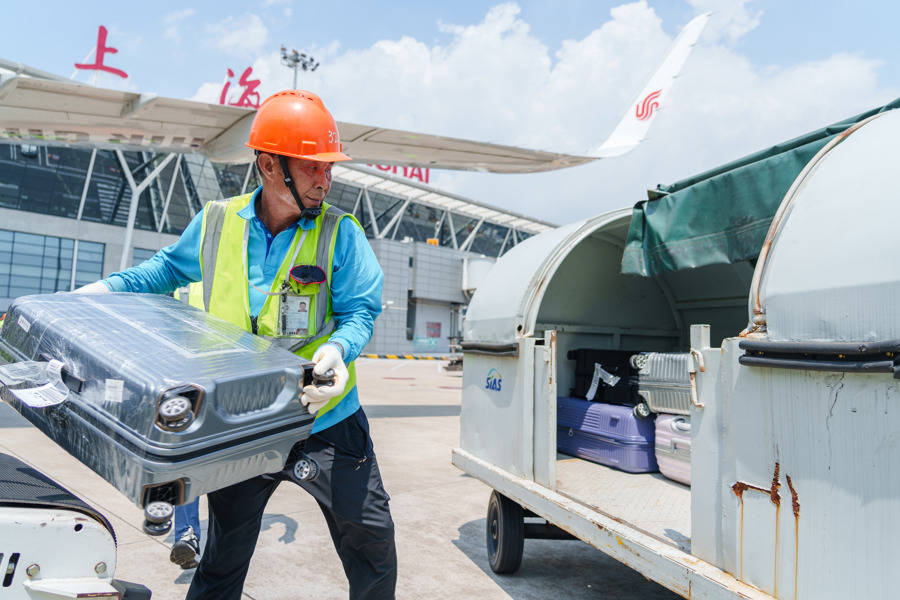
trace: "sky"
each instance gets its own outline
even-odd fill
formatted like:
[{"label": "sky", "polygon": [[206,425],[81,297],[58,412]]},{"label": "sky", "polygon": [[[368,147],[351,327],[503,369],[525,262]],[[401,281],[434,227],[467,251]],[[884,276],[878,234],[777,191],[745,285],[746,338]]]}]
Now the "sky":
[{"label": "sky", "polygon": [[280,65],[280,44],[315,56],[321,67],[302,76],[299,86],[319,93],[338,120],[578,154],[602,143],[668,51],[680,28],[698,13],[715,12],[645,141],[628,155],[550,173],[511,175],[433,171],[432,186],[559,225],[637,203],[656,184],[670,183],[900,97],[900,37],[895,34],[900,2],[777,0],[501,1],[416,2],[267,0],[253,3],[222,0],[214,2],[79,2],[3,3],[4,35],[0,43],[0,57],[89,83],[90,75],[73,67],[84,61],[95,44],[99,24],[109,29],[107,44],[119,50],[104,61],[129,73],[127,79],[101,73],[96,85],[216,103],[229,68],[238,75],[251,65],[263,96],[291,86],[292,72]]}]

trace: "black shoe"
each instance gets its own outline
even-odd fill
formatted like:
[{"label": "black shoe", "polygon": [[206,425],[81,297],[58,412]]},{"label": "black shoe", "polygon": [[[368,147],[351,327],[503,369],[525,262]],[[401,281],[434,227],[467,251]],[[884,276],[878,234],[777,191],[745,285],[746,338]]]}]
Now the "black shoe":
[{"label": "black shoe", "polygon": [[189,528],[174,544],[170,553],[170,561],[181,566],[182,569],[192,569],[197,568],[200,549],[199,546],[199,541],[192,528]]}]

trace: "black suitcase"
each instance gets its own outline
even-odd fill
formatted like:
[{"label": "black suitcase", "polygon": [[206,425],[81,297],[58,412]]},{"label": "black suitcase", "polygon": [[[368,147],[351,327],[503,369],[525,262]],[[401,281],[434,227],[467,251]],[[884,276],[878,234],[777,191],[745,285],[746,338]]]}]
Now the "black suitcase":
[{"label": "black suitcase", "polygon": [[575,360],[575,385],[570,391],[570,396],[585,398],[590,388],[596,364],[600,364],[605,371],[619,378],[618,382],[611,387],[601,380],[593,401],[615,404],[636,404],[639,400],[636,394],[636,378],[637,372],[630,363],[630,357],[637,353],[632,351],[587,349],[574,349],[567,353],[568,360]]},{"label": "black suitcase", "polygon": [[164,522],[165,505],[189,503],[198,496],[262,474],[282,471],[293,449],[295,459],[315,421],[298,399],[304,385],[312,382],[311,364],[266,340],[169,297],[146,294],[57,294],[22,297],[12,302],[0,333],[0,362],[51,361],[54,366],[43,370],[58,379],[41,389],[44,396],[62,393],[66,399],[57,405],[40,407],[25,389],[36,385],[8,373],[9,368],[21,370],[26,363],[8,365],[0,396],[40,430],[147,511],[148,519]]}]

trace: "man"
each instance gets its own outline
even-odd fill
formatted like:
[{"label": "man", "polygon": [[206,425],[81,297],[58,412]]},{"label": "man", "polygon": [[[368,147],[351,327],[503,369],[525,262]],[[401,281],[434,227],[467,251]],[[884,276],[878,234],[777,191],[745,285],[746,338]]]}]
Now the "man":
[{"label": "man", "polygon": [[[393,598],[396,579],[396,555],[393,523],[372,445],[367,419],[359,404],[353,361],[371,337],[374,320],[380,312],[383,274],[357,220],[324,202],[331,185],[331,163],[350,159],[343,154],[335,122],[317,95],[293,89],[273,95],[262,104],[253,122],[247,146],[254,149],[262,186],[251,194],[207,204],[185,230],[180,239],[144,263],[81,289],[82,293],[117,291],[168,293],[193,281],[191,303],[204,306],[209,312],[274,341],[315,363],[315,373],[334,372],[334,386],[305,387],[300,401],[317,417],[304,451],[319,463],[321,471],[316,480],[301,484],[319,503],[349,582],[350,598]],[[265,506],[280,480],[276,476],[261,476],[208,495],[209,525],[206,545],[187,596],[188,600],[239,600]],[[302,588],[303,575],[283,579]],[[305,303],[304,323],[298,317],[300,304]]]}]

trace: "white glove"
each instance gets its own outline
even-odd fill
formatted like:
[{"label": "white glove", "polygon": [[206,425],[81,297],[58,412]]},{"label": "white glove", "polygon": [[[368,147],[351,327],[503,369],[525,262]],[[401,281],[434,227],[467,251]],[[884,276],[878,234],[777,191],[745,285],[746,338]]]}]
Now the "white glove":
[{"label": "white glove", "polygon": [[94,294],[98,294],[111,293],[111,291],[102,280],[91,283],[75,289],[73,293]]},{"label": "white glove", "polygon": [[309,385],[303,388],[301,399],[302,404],[307,407],[310,414],[314,414],[323,407],[331,400],[344,392],[349,379],[349,373],[342,359],[341,351],[333,344],[325,343],[317,350],[312,359],[315,364],[313,371],[316,375],[323,375],[329,370],[334,371],[334,384],[321,386]]}]

